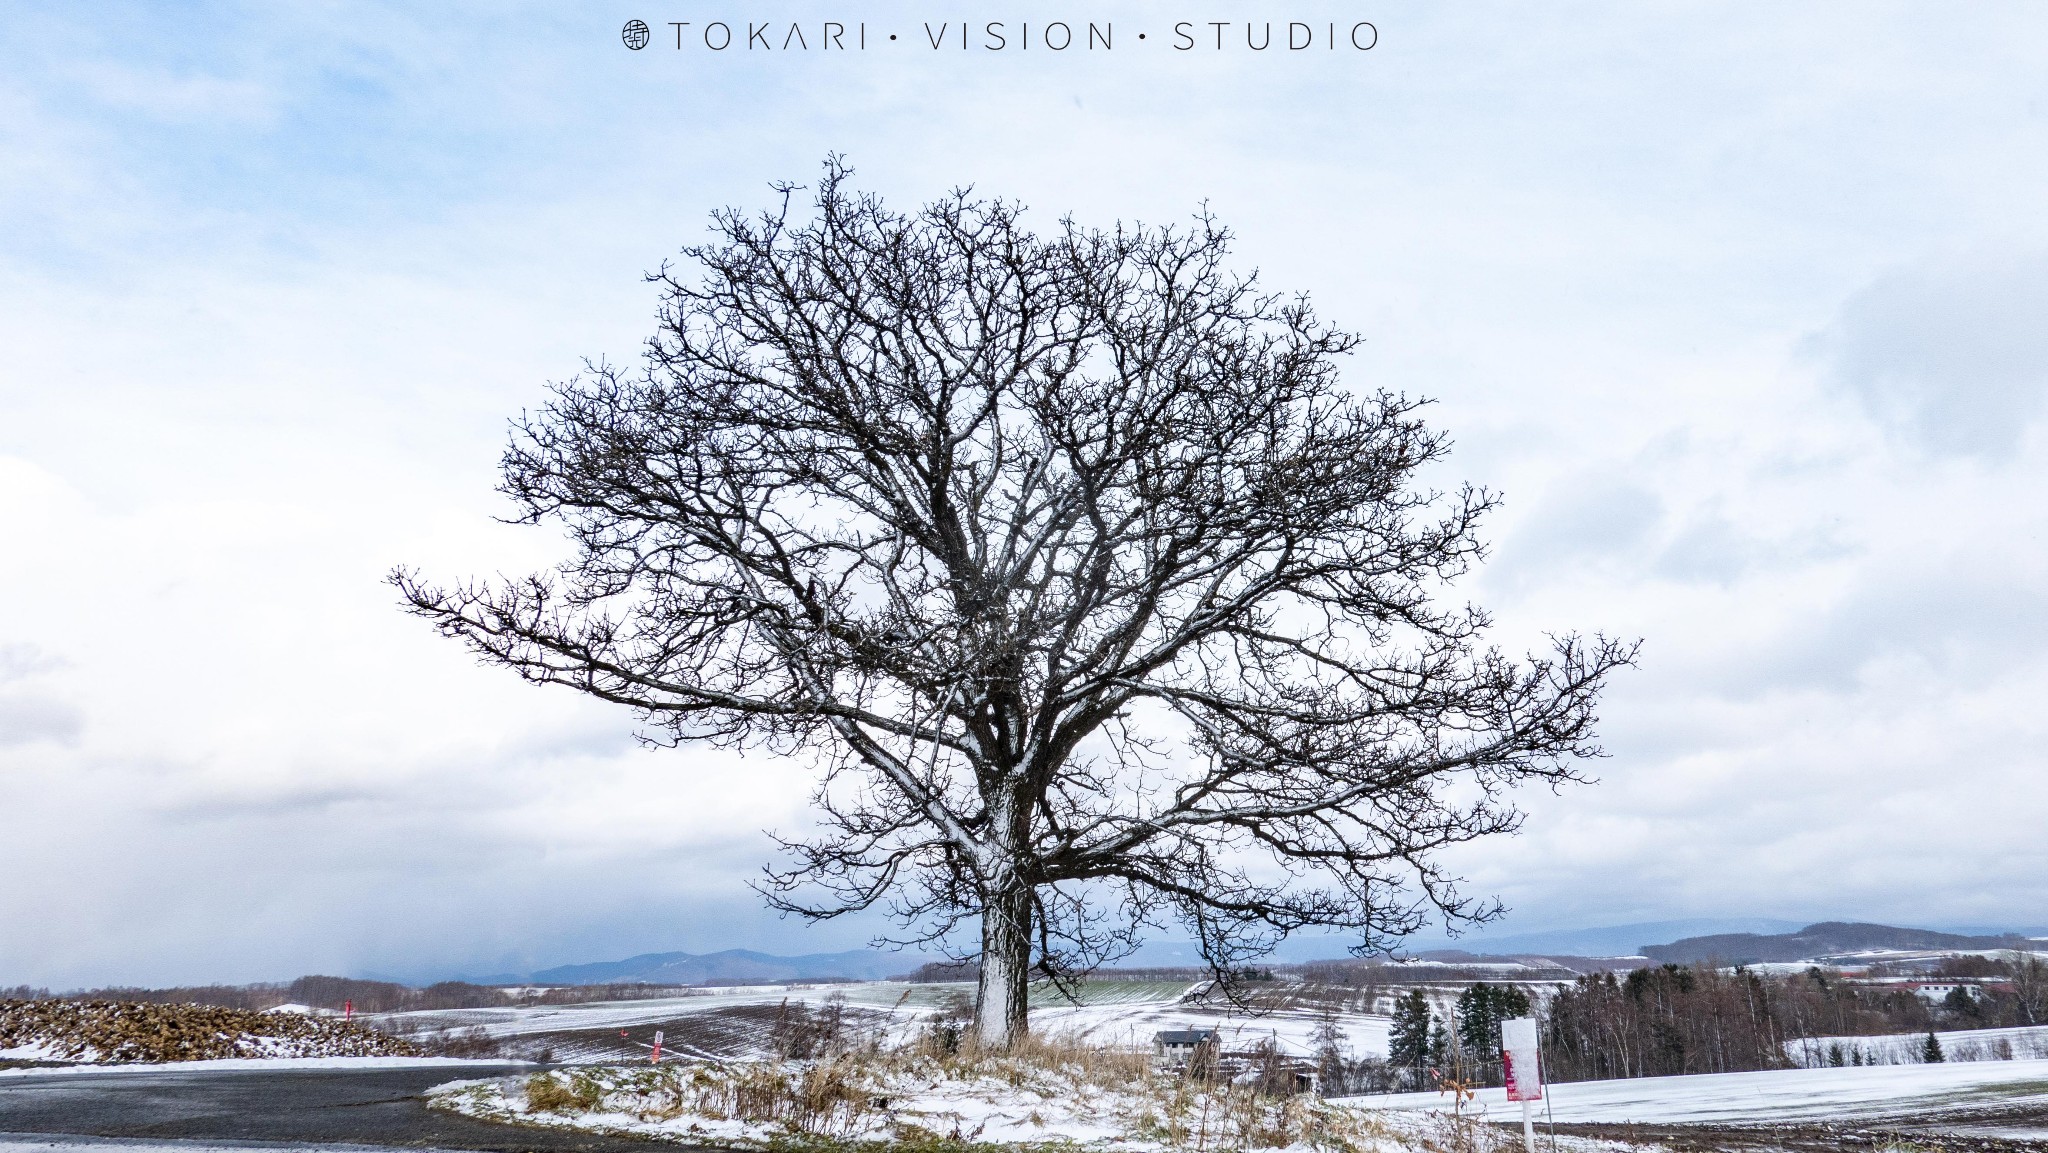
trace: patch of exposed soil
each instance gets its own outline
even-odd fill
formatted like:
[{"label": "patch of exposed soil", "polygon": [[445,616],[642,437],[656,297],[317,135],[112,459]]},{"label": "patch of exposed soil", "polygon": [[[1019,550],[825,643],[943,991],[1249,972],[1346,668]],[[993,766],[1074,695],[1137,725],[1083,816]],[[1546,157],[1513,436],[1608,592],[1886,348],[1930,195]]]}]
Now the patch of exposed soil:
[{"label": "patch of exposed soil", "polygon": [[[555,1062],[611,1064],[647,1060],[655,1031],[662,1031],[664,1054],[711,1059],[764,1057],[778,1051],[778,1032],[788,1032],[789,1011],[774,1004],[749,1004],[723,1007],[635,1025],[627,1029],[609,1028],[566,1030],[520,1035],[520,1042],[546,1044]],[[836,1027],[855,1033],[885,1028],[896,1020],[890,1014],[868,1008],[841,1006]]]}]

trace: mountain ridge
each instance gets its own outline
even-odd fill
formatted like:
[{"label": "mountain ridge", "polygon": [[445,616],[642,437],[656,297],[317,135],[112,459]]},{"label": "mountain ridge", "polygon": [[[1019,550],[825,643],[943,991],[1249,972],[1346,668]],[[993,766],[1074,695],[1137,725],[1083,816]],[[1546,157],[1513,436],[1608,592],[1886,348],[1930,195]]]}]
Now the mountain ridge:
[{"label": "mountain ridge", "polygon": [[1728,933],[1683,938],[1665,944],[1639,946],[1639,952],[1655,962],[1682,964],[1709,961],[1731,964],[1794,962],[1874,950],[1935,950],[2032,949],[2041,945],[2020,934],[1968,935],[1859,922],[1817,922],[1784,934]]},{"label": "mountain ridge", "polygon": [[617,961],[562,965],[534,972],[525,979],[538,984],[573,985],[618,984],[693,985],[723,981],[778,981],[824,979],[873,980],[902,975],[917,967],[919,958],[859,950],[791,956],[783,956],[742,949],[731,949],[705,954],[677,952],[643,954]]}]

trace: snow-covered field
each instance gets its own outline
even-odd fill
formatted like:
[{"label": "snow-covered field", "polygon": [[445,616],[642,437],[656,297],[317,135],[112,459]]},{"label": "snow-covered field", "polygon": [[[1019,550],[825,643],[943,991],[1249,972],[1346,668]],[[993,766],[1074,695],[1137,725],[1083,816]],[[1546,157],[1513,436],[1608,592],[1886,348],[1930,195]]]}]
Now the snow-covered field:
[{"label": "snow-covered field", "polygon": [[[1537,1104],[1538,1115],[1563,1123],[1639,1123],[1644,1124],[1894,1120],[1987,1106],[2037,1105],[2048,1109],[2048,1059],[1972,1063],[1789,1070],[1566,1083],[1547,1087],[1548,1101]],[[1347,1106],[1381,1110],[1443,1110],[1449,1099],[1439,1092],[1344,1098]],[[1474,1103],[1498,1119],[1519,1119],[1521,1106],[1507,1102],[1503,1089],[1481,1090]]]},{"label": "snow-covered field", "polygon": [[[1257,1016],[1225,1009],[1181,1004],[1167,1001],[1033,1008],[1031,1025],[1034,1030],[1071,1033],[1104,1043],[1118,1042],[1148,1045],[1155,1030],[1217,1027],[1225,1048],[1240,1048],[1271,1038],[1282,1051],[1304,1056],[1314,1050],[1311,1038],[1323,1020],[1321,1013],[1302,1010],[1283,1010]],[[1386,1054],[1391,1020],[1388,1016],[1354,1013],[1333,1014],[1333,1021],[1353,1056]]]},{"label": "snow-covered field", "polygon": [[[512,1007],[394,1014],[379,1020],[386,1027],[401,1030],[480,1030],[496,1040],[549,1040],[557,1062],[614,1062],[643,1053],[656,1028],[663,1030],[665,1051],[695,1057],[757,1057],[771,1051],[769,1032],[784,1001],[816,1010],[836,1001],[845,1006],[851,1027],[873,1032],[894,1043],[909,1040],[937,1014],[972,997],[972,984],[892,982],[711,988],[676,997],[567,1006]],[[1322,1016],[1313,1010],[1293,1009],[1258,1015],[1184,999],[1199,986],[1183,981],[1101,981],[1083,982],[1076,1004],[1062,1003],[1047,991],[1034,991],[1033,1031],[1078,1034],[1100,1043],[1125,1042],[1148,1046],[1155,1030],[1218,1027],[1230,1048],[1272,1038],[1285,1051],[1305,1053]],[[1390,1020],[1380,1015],[1344,1011],[1334,1018],[1353,1055],[1384,1054]]]}]

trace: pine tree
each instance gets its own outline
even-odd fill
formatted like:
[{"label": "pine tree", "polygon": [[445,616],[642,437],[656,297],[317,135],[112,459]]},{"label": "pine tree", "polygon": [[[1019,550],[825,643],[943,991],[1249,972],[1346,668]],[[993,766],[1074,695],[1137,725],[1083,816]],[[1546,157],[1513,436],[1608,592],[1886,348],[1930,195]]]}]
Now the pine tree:
[{"label": "pine tree", "polygon": [[1431,1012],[1427,998],[1420,989],[1413,989],[1394,1000],[1389,1046],[1389,1062],[1409,1079],[1414,1088],[1423,1084],[1423,1072],[1429,1060]]},{"label": "pine tree", "polygon": [[1843,1067],[1846,1063],[1843,1049],[1840,1043],[1833,1043],[1828,1050],[1828,1065],[1832,1067]]},{"label": "pine tree", "polygon": [[1922,1058],[1924,1063],[1940,1063],[1945,1061],[1945,1055],[1939,1039],[1934,1032],[1930,1031],[1927,1035],[1922,1051]]},{"label": "pine tree", "polygon": [[1467,987],[1458,998],[1456,1012],[1458,1035],[1466,1051],[1482,1057],[1492,1054],[1498,1049],[1500,1016],[1495,997],[1496,989],[1480,981]]},{"label": "pine tree", "polygon": [[1490,1065],[1501,1051],[1501,1023],[1507,1019],[1529,1015],[1531,1006],[1526,992],[1512,986],[1493,986],[1480,982],[1468,987],[1459,997],[1456,1008],[1457,1036],[1466,1055],[1474,1060]]}]

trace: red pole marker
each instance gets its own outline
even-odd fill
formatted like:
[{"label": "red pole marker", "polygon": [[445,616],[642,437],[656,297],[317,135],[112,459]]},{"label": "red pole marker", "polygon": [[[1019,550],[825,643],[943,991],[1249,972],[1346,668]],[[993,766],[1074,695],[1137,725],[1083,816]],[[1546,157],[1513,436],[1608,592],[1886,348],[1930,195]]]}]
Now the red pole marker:
[{"label": "red pole marker", "polygon": [[353,1006],[352,999],[346,999],[344,1005],[344,1016],[345,1022],[352,1021],[352,1010]]},{"label": "red pole marker", "polygon": [[663,1039],[663,1031],[657,1030],[654,1036],[654,1042],[651,1056],[650,1063],[658,1063],[661,1053],[661,1047]]}]

